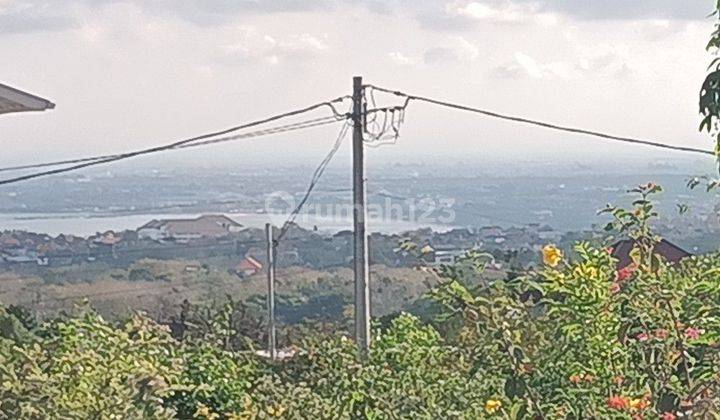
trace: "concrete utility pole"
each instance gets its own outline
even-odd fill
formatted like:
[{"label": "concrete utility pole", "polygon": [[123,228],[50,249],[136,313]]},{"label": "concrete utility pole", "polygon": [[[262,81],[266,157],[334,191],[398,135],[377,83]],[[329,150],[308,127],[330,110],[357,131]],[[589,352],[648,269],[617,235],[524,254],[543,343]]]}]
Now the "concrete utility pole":
[{"label": "concrete utility pole", "polygon": [[370,305],[369,282],[368,252],[366,226],[366,197],[363,131],[363,92],[362,77],[353,77],[353,110],[352,114],[353,126],[353,194],[354,244],[354,270],[355,292],[355,335],[360,357],[365,358],[369,355],[370,341]]},{"label": "concrete utility pole", "polygon": [[276,350],[275,313],[275,258],[275,248],[273,226],[268,222],[265,227],[267,244],[267,267],[266,265],[268,287],[267,294],[268,328],[268,350],[271,360],[276,360],[277,351]]}]

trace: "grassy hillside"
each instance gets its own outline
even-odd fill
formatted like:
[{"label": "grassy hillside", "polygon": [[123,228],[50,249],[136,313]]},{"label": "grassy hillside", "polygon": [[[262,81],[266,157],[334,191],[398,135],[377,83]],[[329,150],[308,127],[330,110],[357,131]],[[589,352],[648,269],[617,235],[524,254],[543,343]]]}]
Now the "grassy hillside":
[{"label": "grassy hillside", "polygon": [[[226,295],[259,307],[263,306],[267,288],[265,273],[259,273],[248,278],[240,278],[226,270],[227,262],[214,261],[204,265],[199,261],[142,260],[125,269],[111,269],[102,265],[88,265],[46,270],[43,276],[21,277],[8,273],[0,273],[0,301],[23,306],[45,316],[52,316],[63,311],[70,312],[87,297],[90,304],[99,314],[111,319],[126,317],[136,311],[142,311],[152,318],[163,321],[179,314],[181,303],[186,299],[194,304],[204,304],[224,299]],[[304,318],[323,319],[337,319],[352,299],[353,287],[353,273],[348,267],[321,271],[298,267],[278,270],[277,277],[278,312],[283,322],[295,323]],[[372,291],[374,316],[382,316],[405,309],[438,281],[433,275],[416,269],[373,266],[371,272],[373,278]]]}]

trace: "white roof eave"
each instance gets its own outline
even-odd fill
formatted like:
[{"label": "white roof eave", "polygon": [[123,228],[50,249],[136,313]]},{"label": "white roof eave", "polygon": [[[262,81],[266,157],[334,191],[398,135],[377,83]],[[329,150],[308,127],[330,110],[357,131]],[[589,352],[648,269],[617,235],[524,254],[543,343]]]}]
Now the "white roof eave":
[{"label": "white roof eave", "polygon": [[0,114],[19,112],[38,111],[42,111],[55,108],[55,104],[48,100],[19,90],[0,83]]}]

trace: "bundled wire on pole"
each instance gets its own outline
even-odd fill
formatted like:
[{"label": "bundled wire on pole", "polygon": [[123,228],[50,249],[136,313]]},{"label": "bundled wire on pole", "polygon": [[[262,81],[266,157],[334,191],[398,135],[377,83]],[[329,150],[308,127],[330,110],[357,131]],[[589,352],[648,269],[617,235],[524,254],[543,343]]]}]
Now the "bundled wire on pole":
[{"label": "bundled wire on pole", "polygon": [[[404,123],[405,115],[405,111],[410,99],[406,99],[403,105],[390,107],[378,107],[373,90],[363,89],[363,99],[365,103],[370,102],[373,108],[364,110],[363,121],[364,121],[363,134],[368,137],[364,141],[365,145],[372,148],[395,144],[399,138],[401,125]],[[382,118],[382,124],[378,120]],[[367,118],[372,115],[372,119]],[[381,118],[377,115],[382,114]]]}]

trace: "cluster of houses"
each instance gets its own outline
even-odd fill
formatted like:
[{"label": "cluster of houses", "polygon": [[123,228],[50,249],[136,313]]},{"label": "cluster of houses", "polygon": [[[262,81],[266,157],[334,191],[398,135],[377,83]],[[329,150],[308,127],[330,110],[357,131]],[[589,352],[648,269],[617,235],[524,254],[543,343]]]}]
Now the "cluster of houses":
[{"label": "cluster of houses", "polygon": [[49,265],[52,257],[56,265],[68,265],[85,260],[94,261],[96,255],[112,252],[112,247],[123,239],[117,234],[111,231],[94,235],[87,238],[63,234],[53,237],[46,234],[40,234],[22,231],[7,231],[0,233],[0,263],[33,263],[39,265]]},{"label": "cluster of houses", "polygon": [[[0,234],[0,264],[35,264],[45,266],[58,266],[74,264],[87,261],[137,259],[145,257],[167,258],[191,256],[202,247],[218,252],[246,257],[235,271],[244,276],[261,270],[265,252],[262,230],[248,228],[225,215],[204,215],[192,218],[153,220],[133,231],[105,231],[86,238],[70,235],[53,236],[20,231],[7,231]],[[435,265],[451,263],[469,249],[518,248],[538,249],[542,244],[559,240],[559,233],[546,226],[530,225],[524,227],[503,228],[491,226],[474,229],[454,229],[447,232],[436,232],[429,229],[422,229],[409,233],[405,236],[374,233],[371,237],[371,249],[393,248],[403,241],[414,241],[424,248],[427,255]],[[344,231],[329,237],[294,226],[288,236],[300,241],[297,245],[291,243],[279,249],[278,259],[282,265],[310,265],[320,267],[350,264],[352,256],[352,233]],[[381,255],[377,252],[373,254],[377,263],[398,266],[412,264],[399,253],[391,252]]]},{"label": "cluster of houses", "polygon": [[[102,232],[86,238],[70,235],[53,236],[20,231],[13,231],[0,234],[0,263],[36,263],[40,265],[64,265],[107,258],[116,258],[131,251],[139,258],[142,250],[157,251],[185,248],[191,249],[199,244],[210,247],[232,244],[232,241],[255,242],[254,246],[244,247],[244,256],[252,257],[237,272],[248,273],[261,268],[264,252],[262,232],[257,229],[250,229],[224,215],[203,215],[193,218],[153,220],[133,231],[116,232],[112,231]],[[435,265],[451,263],[469,249],[539,249],[544,243],[560,241],[560,233],[546,226],[532,224],[524,227],[513,227],[505,229],[497,226],[490,226],[473,229],[454,229],[447,232],[436,232],[430,229],[420,229],[403,236],[374,233],[371,237],[371,244],[378,248],[383,246],[396,247],[399,242],[413,241],[423,246]],[[329,238],[294,226],[289,236],[303,239],[302,247],[284,247],[279,256],[284,265],[301,265],[309,258],[303,258],[304,253],[311,252],[306,248],[321,248],[330,253],[348,254],[339,259],[329,258],[336,265],[350,263],[352,239],[351,232],[342,231]],[[399,255],[395,261],[379,261],[389,265],[404,265],[403,259]],[[328,241],[334,242],[330,250],[328,246]],[[237,251],[229,245],[228,250]]]},{"label": "cluster of houses", "polygon": [[129,230],[120,232],[109,231],[101,232],[86,238],[72,235],[62,234],[54,237],[50,235],[21,231],[7,231],[0,233],[0,265],[19,264],[36,264],[42,266],[58,266],[109,259],[116,260],[121,259],[128,254],[132,254],[130,259],[135,259],[150,255],[164,255],[172,257],[167,251],[175,252],[182,248],[193,249],[193,246],[199,243],[212,250],[214,246],[235,252],[234,242],[226,240],[243,229],[242,225],[223,215],[206,215],[191,219],[154,220],[134,231]]},{"label": "cluster of houses", "polygon": [[[172,259],[201,259],[205,257],[222,255],[240,258],[239,262],[230,270],[242,278],[262,271],[266,253],[263,230],[246,227],[224,215],[203,215],[193,218],[153,220],[133,231],[105,231],[86,238],[70,235],[53,236],[20,231],[8,231],[0,233],[0,266],[18,265],[63,266],[87,262],[103,261],[122,266],[143,258]],[[408,242],[416,244],[427,264],[434,266],[454,263],[469,250],[480,250],[497,254],[521,249],[524,253],[518,262],[524,264],[535,262],[542,246],[549,243],[561,244],[574,242],[577,238],[564,236],[546,225],[531,224],[526,226],[505,228],[494,226],[455,229],[445,232],[437,232],[428,228],[397,235],[373,233],[370,238],[370,263],[391,266],[412,266],[417,264],[417,259],[397,244]],[[277,259],[279,266],[306,266],[318,269],[352,264],[353,232],[343,231],[329,237],[294,225],[288,232],[289,241],[284,241],[278,249]],[[686,254],[674,245],[663,242],[659,247],[672,260]],[[624,245],[617,247],[617,253],[625,249]],[[626,256],[618,255],[624,261]],[[502,268],[499,261],[496,268]]]},{"label": "cluster of houses", "polygon": [[476,228],[458,228],[443,232],[436,232],[430,229],[419,229],[402,238],[401,242],[412,242],[419,246],[421,253],[431,266],[437,266],[453,263],[469,250],[482,250],[486,251],[499,250],[518,250],[539,251],[546,243],[559,243],[562,239],[562,233],[553,229],[549,226],[536,223],[532,223],[525,226],[517,226],[506,228],[498,226],[487,226]]}]

